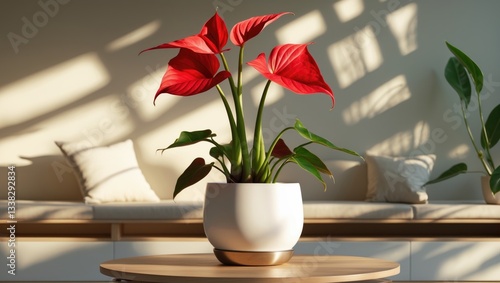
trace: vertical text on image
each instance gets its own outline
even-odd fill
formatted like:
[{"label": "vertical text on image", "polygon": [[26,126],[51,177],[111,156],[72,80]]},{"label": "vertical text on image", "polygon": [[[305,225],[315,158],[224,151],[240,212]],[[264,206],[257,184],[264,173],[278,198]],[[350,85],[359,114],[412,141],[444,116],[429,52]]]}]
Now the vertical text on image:
[{"label": "vertical text on image", "polygon": [[16,167],[13,165],[9,165],[7,173],[7,187],[8,191],[7,200],[8,225],[7,229],[8,239],[7,244],[8,248],[7,265],[8,269],[7,272],[11,275],[15,275],[16,269],[16,222],[17,224],[16,217]]}]

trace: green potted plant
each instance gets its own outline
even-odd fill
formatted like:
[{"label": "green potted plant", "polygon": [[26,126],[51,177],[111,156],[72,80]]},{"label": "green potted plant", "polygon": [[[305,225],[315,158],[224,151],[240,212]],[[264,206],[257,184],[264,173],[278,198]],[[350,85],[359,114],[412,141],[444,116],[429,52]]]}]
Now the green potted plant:
[{"label": "green potted plant", "polygon": [[[498,142],[500,138],[500,104],[493,109],[485,122],[483,115],[481,93],[483,86],[483,73],[476,63],[458,48],[446,42],[448,48],[454,56],[450,58],[445,68],[445,77],[447,81],[457,93],[460,99],[462,115],[467,132],[476,154],[484,169],[483,188],[483,192],[486,202],[500,204],[500,166],[496,166],[490,151]],[[467,110],[471,100],[472,94],[471,80],[476,94],[480,124],[479,140],[475,138],[470,126]],[[426,183],[426,185],[436,183],[464,173],[470,172],[466,164],[462,162],[454,165],[436,178]]]},{"label": "green potted plant", "polygon": [[[309,44],[282,44],[273,48],[267,61],[264,53],[259,54],[257,58],[247,63],[267,78],[256,114],[252,143],[248,140],[242,98],[244,94],[242,76],[244,60],[244,49],[252,38],[256,36],[269,24],[289,13],[285,12],[249,18],[236,24],[229,33],[224,21],[217,13],[206,22],[198,34],[156,46],[143,51],[166,48],[179,48],[179,54],[171,59],[155,98],[164,93],[181,96],[197,95],[215,87],[227,114],[232,140],[226,144],[215,141],[216,134],[209,129],[189,132],[185,131],[170,145],[162,150],[191,145],[201,142],[213,144],[209,155],[216,160],[207,164],[202,157],[197,157],[179,177],[175,186],[173,198],[186,188],[200,181],[214,168],[225,176],[227,183],[208,183],[204,209],[204,227],[209,240],[222,255],[219,259],[241,259],[246,257],[233,251],[258,252],[261,258],[286,258],[290,253],[276,253],[290,250],[300,237],[303,221],[302,199],[299,184],[290,184],[290,188],[280,189],[278,193],[272,188],[285,164],[294,163],[310,173],[326,187],[322,174],[333,176],[321,159],[306,148],[309,144],[317,144],[355,156],[360,155],[349,149],[338,147],[326,139],[311,132],[297,119],[294,125],[284,128],[267,147],[264,142],[262,128],[262,117],[265,103],[271,81],[301,95],[324,93],[331,99],[333,109],[335,100],[332,90],[324,80],[317,64],[307,49]],[[225,46],[229,38],[239,52],[236,75],[234,79],[224,53],[231,50]],[[294,131],[305,139],[304,143],[290,150],[282,138],[286,131]],[[232,96],[232,104],[219,84],[227,79]],[[257,264],[277,264],[274,260],[268,261],[264,260]],[[236,262],[240,264],[255,264],[255,262]],[[219,71],[221,61],[224,69]],[[261,257],[268,252],[270,257]],[[285,238],[274,237],[282,234]],[[272,234],[275,239],[269,239]]]}]

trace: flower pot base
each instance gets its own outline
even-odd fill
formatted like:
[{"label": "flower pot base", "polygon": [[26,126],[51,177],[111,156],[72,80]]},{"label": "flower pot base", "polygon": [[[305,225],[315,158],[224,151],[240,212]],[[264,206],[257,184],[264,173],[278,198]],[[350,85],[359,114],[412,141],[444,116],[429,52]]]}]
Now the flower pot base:
[{"label": "flower pot base", "polygon": [[266,266],[279,265],[285,263],[289,261],[293,255],[293,250],[270,252],[255,252],[235,251],[231,251],[216,249],[214,249],[214,253],[217,259],[222,263],[226,265],[232,265],[255,266]]}]

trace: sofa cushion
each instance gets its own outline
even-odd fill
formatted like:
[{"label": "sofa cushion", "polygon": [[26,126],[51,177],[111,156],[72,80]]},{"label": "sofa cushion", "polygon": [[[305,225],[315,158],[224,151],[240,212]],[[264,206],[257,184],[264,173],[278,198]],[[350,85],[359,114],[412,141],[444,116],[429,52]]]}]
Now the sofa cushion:
[{"label": "sofa cushion", "polygon": [[57,146],[61,149],[68,162],[72,167],[76,175],[86,203],[91,204],[113,202],[157,202],[161,200],[151,188],[138,165],[135,154],[132,139],[107,146],[95,146],[87,141],[73,142],[56,142]]},{"label": "sofa cushion", "polygon": [[410,205],[397,203],[375,203],[359,201],[306,201],[304,204],[304,217],[307,219],[318,219],[322,218],[341,219],[409,219],[413,219],[413,211]]},{"label": "sofa cushion", "polygon": [[190,202],[184,201],[182,202],[170,200],[162,200],[161,202],[155,203],[120,203],[98,204],[94,205],[94,219],[99,220],[165,220],[188,219],[201,219],[203,215],[203,202]]},{"label": "sofa cushion", "polygon": [[500,219],[500,205],[490,205],[486,204],[482,201],[466,201],[468,202],[460,201],[441,201],[437,202],[432,202],[425,205],[413,205],[415,219],[472,219]]},{"label": "sofa cushion", "polygon": [[[42,201],[20,200],[15,200],[15,219],[11,220],[52,220],[56,219],[61,220],[88,220],[93,219],[93,207],[82,202],[60,201]],[[8,208],[7,210],[8,205],[7,201],[2,200],[0,203],[0,219],[9,219]]]},{"label": "sofa cushion", "polygon": [[366,200],[377,202],[392,202],[411,203],[415,204],[420,203],[427,203],[428,197],[424,185],[429,179],[434,163],[436,157],[432,154],[426,155],[419,155],[407,157],[393,157],[377,155],[367,152],[366,157],[368,182],[368,186]]}]

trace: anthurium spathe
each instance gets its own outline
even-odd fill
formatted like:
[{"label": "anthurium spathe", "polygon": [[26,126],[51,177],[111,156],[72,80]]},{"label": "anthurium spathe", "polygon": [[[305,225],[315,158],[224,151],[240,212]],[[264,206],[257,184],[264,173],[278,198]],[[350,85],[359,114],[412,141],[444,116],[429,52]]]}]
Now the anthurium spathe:
[{"label": "anthurium spathe", "polygon": [[253,17],[238,23],[232,28],[230,36],[231,41],[234,45],[238,46],[242,46],[246,42],[252,38],[256,36],[268,25],[276,20],[280,17],[287,14],[293,14],[289,12],[284,12],[280,13]]},{"label": "anthurium spathe", "polygon": [[268,79],[298,94],[303,94],[326,93],[331,97],[333,106],[335,101],[332,90],[324,80],[321,74],[320,70],[315,61],[307,49],[307,44],[283,44],[275,47],[270,54],[268,63],[266,63],[265,54],[261,53],[255,60],[248,62],[248,65],[252,66],[264,76]]},{"label": "anthurium spathe", "polygon": [[167,43],[164,43],[155,47],[149,48],[142,51],[141,52],[157,49],[174,48],[185,48],[201,54],[216,54],[222,52],[228,40],[228,34],[226,25],[222,18],[216,12],[213,17],[208,20],[202,28],[199,34],[194,35]]},{"label": "anthurium spathe", "polygon": [[[262,133],[262,116],[270,84],[274,82],[298,94],[308,94],[323,93],[329,96],[333,105],[335,101],[333,92],[324,79],[317,64],[307,49],[308,44],[287,44],[276,46],[271,52],[267,63],[264,52],[248,64],[256,69],[268,80],[263,90],[254,125],[253,145],[250,150],[247,138],[245,118],[243,111],[243,88],[242,77],[244,57],[244,48],[250,40],[260,34],[264,28],[289,12],[285,12],[254,17],[236,24],[231,30],[231,42],[239,48],[237,79],[232,76],[224,52],[230,50],[225,47],[228,37],[227,29],[223,20],[216,13],[203,27],[199,34],[143,50],[145,51],[166,48],[180,48],[178,55],[169,61],[168,67],[154,100],[162,93],[174,95],[189,96],[204,92],[215,87],[226,111],[231,132],[231,142],[219,143],[211,130],[185,131],[169,146],[162,150],[205,142],[213,145],[209,153],[217,162],[206,163],[203,158],[197,157],[178,178],[174,192],[174,197],[183,190],[201,180],[214,168],[224,174],[227,182],[254,182],[267,183],[276,182],[281,169],[287,164],[294,163],[313,175],[327,188],[321,174],[333,176],[322,160],[306,148],[310,144],[317,144],[352,155],[359,156],[356,152],[336,146],[327,140],[307,130],[298,119],[293,126],[287,127],[277,134],[274,140],[266,147]],[[305,142],[290,150],[283,140],[283,134],[288,131],[295,131]],[[232,96],[232,106],[219,84],[227,79]],[[220,66],[219,60],[215,54],[220,57],[224,70],[219,70]]]},{"label": "anthurium spathe", "polygon": [[182,96],[188,96],[198,94],[206,91],[212,88],[226,79],[232,74],[225,70],[218,72],[220,64],[216,56],[212,54],[204,54],[196,53],[188,49],[180,49],[178,55],[169,61],[167,71],[162,79],[160,87],[155,96],[154,102],[160,93],[167,93]]}]

